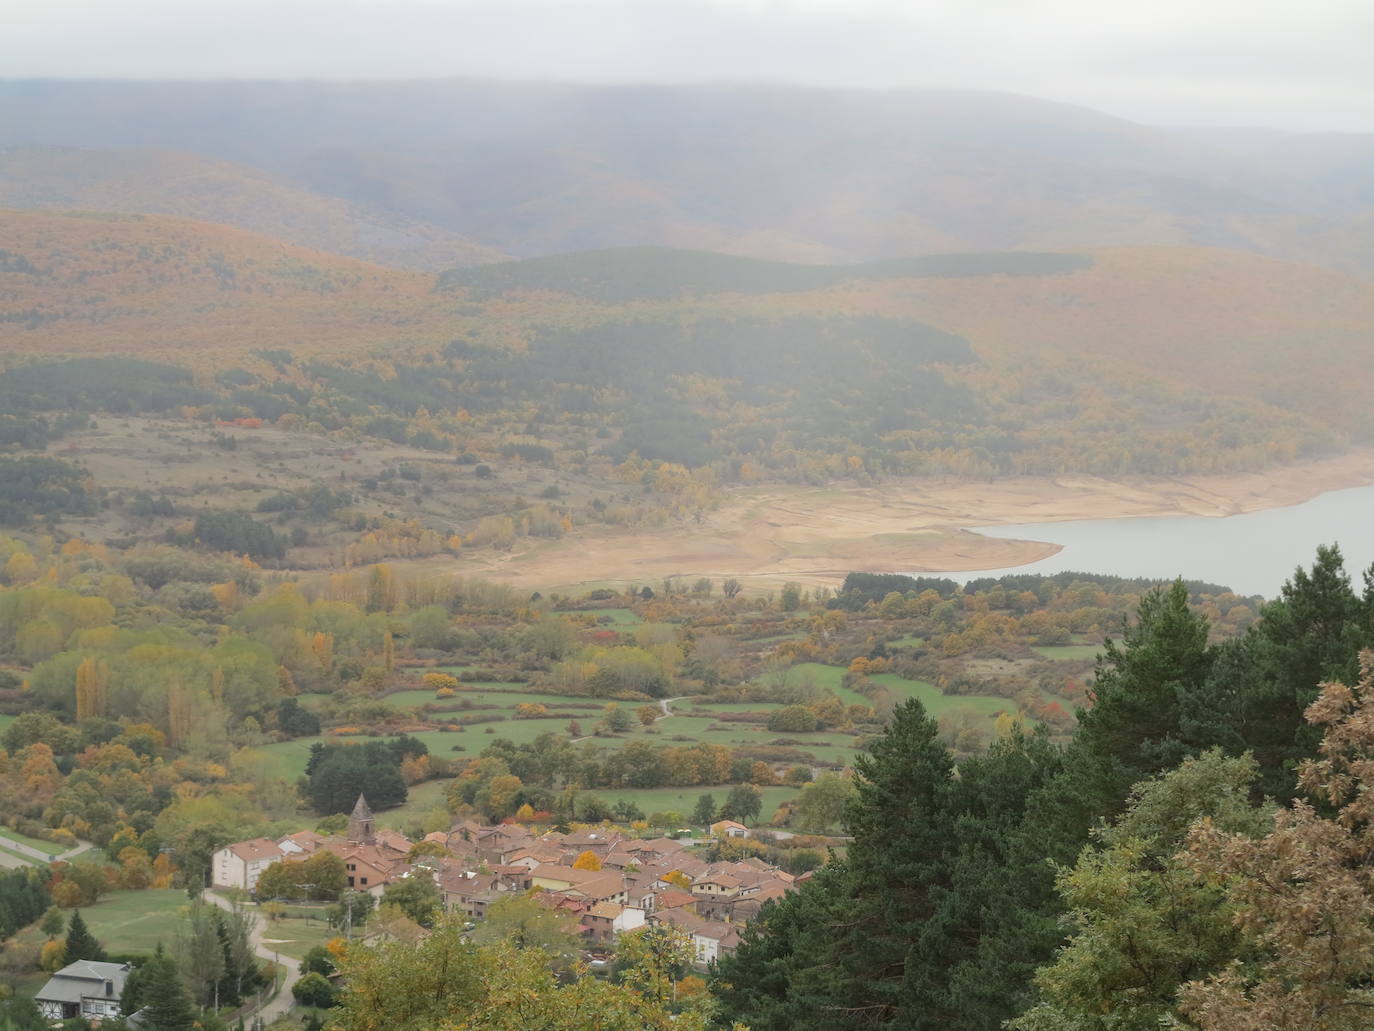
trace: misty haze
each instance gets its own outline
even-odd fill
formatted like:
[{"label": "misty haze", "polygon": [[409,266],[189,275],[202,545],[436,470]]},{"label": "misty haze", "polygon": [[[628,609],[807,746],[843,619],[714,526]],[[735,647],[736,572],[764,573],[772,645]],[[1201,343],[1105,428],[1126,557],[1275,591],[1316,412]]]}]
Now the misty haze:
[{"label": "misty haze", "polygon": [[1061,0],[931,10],[884,0],[375,0],[185,5],[11,0],[0,40],[0,817],[0,1028],[172,1031],[582,1031],[1368,1031],[1374,979],[1374,731],[1374,85],[1371,10],[1338,0],[1282,11],[1227,1],[1115,11]]}]

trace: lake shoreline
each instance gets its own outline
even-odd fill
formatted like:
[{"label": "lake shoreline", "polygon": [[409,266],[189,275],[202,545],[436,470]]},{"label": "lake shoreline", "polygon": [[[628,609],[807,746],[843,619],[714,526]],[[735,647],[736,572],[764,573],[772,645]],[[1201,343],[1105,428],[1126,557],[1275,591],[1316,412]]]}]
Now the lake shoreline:
[{"label": "lake shoreline", "polygon": [[1049,478],[1021,477],[989,481],[909,478],[872,485],[833,484],[817,487],[772,484],[743,487],[699,519],[664,528],[618,531],[596,527],[572,532],[561,539],[505,554],[486,551],[453,558],[394,563],[544,590],[647,585],[657,590],[666,576],[680,577],[685,588],[700,578],[737,578],[748,591],[773,591],[786,582],[835,588],[850,571],[967,574],[1022,566],[1055,555],[1061,547],[1047,542],[986,537],[968,528],[1169,515],[1221,517],[1296,505],[1332,490],[1374,484],[1373,448],[1331,458],[1247,473],[1150,479],[1142,477],[1114,479],[1077,475]]}]

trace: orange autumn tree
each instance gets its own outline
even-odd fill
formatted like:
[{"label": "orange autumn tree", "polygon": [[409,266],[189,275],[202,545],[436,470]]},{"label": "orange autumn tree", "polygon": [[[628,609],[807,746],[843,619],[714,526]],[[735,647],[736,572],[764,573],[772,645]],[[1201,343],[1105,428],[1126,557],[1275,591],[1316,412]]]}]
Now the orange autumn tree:
[{"label": "orange autumn tree", "polygon": [[587,850],[580,854],[572,865],[574,869],[589,871],[598,871],[602,869],[602,864],[600,859],[596,853],[590,850]]},{"label": "orange autumn tree", "polygon": [[1309,723],[1326,728],[1317,759],[1304,761],[1298,774],[1304,791],[1335,814],[1329,817],[1304,800],[1276,813],[1273,832],[1258,840],[1220,832],[1206,821],[1194,828],[1185,857],[1194,868],[1221,883],[1235,908],[1237,925],[1256,948],[1259,960],[1248,965],[1236,960],[1220,974],[1182,987],[1179,1008],[1204,1031],[1356,1031],[1374,1026],[1374,810],[1374,651],[1361,654],[1361,679],[1355,687],[1329,682],[1305,713]]}]

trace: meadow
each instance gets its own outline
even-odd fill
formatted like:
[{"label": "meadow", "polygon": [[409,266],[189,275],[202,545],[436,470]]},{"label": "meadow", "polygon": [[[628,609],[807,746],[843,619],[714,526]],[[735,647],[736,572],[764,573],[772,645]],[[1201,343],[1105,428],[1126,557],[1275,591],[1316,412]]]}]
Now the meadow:
[{"label": "meadow", "polygon": [[[139,891],[121,891],[108,894],[95,903],[81,908],[82,916],[91,932],[111,953],[152,953],[160,942],[173,949],[183,910],[188,903],[186,892],[180,889],[150,889]],[[21,931],[17,937],[22,944],[39,945],[46,939],[35,924]]]},{"label": "meadow", "polygon": [[1095,659],[1103,650],[1102,645],[1090,644],[1074,644],[1072,645],[1044,646],[1033,646],[1032,650],[1047,659],[1054,661],[1075,661]]}]

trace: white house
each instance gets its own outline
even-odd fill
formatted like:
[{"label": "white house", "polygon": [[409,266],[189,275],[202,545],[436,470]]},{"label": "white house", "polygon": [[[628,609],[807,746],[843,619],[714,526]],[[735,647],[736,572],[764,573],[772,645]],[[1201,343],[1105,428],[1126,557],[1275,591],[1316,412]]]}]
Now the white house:
[{"label": "white house", "polygon": [[213,864],[213,883],[215,887],[234,887],[253,892],[260,875],[267,867],[283,858],[286,854],[282,848],[268,838],[259,838],[228,845],[215,853]]},{"label": "white house", "polygon": [[705,919],[681,910],[672,910],[655,914],[654,923],[670,923],[690,936],[695,954],[696,965],[708,966],[723,955],[733,952],[740,942],[738,929],[727,923]]},{"label": "white house", "polygon": [[63,1020],[79,1016],[91,1020],[114,1019],[121,1015],[120,1001],[130,969],[129,964],[90,961],[85,960],[72,963],[55,973],[34,999],[43,1017],[53,1020]]}]

